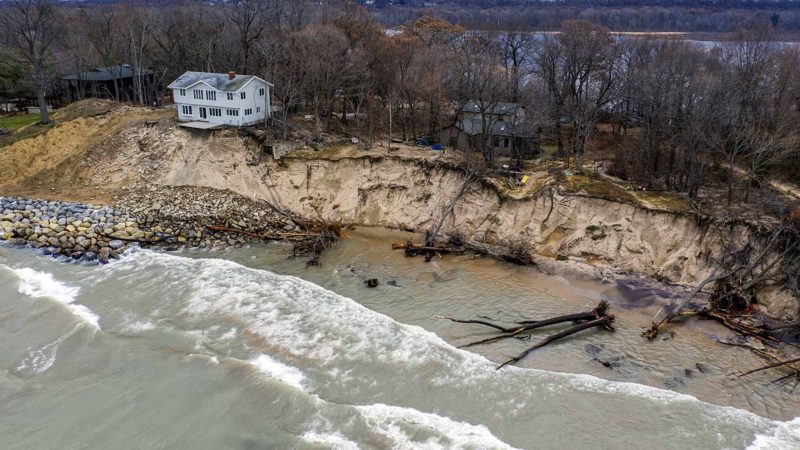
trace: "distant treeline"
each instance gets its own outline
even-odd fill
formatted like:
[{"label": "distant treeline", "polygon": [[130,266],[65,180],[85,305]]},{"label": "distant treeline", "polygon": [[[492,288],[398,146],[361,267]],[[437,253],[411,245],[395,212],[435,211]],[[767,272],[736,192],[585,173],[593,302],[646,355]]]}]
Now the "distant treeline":
[{"label": "distant treeline", "polygon": [[386,25],[395,26],[425,15],[436,15],[466,28],[491,29],[506,27],[512,24],[520,28],[534,30],[558,30],[564,20],[589,20],[615,31],[658,31],[727,33],[768,24],[777,32],[800,33],[800,1],[791,0],[769,1],[734,0],[706,1],[678,0],[674,1],[662,0],[651,1],[635,0],[567,0],[563,1],[517,0],[451,0],[428,2],[407,0],[398,2],[376,2],[370,10]]}]

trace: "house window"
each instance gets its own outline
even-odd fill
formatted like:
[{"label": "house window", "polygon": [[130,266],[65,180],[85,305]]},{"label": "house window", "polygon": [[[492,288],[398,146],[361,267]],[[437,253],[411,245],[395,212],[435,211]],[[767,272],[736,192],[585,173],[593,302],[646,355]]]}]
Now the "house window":
[{"label": "house window", "polygon": [[185,89],[180,89],[179,91],[179,95],[181,96],[185,96],[186,94],[186,93]]},{"label": "house window", "polygon": [[246,94],[245,92],[241,92],[240,95],[240,99],[244,100],[245,98],[246,100]]},{"label": "house window", "polygon": [[259,94],[260,96],[264,96],[265,94],[265,88],[260,88],[259,90]]},{"label": "house window", "polygon": [[244,115],[252,115],[252,108],[246,108],[244,111]]},{"label": "house window", "polygon": [[259,113],[260,113],[261,109],[260,107],[256,107],[256,112]]},{"label": "house window", "polygon": [[205,92],[206,96],[206,100],[209,100],[216,101],[216,93],[217,92],[208,90],[206,91]]},{"label": "house window", "polygon": [[499,147],[500,145],[499,137],[495,136],[493,136],[492,139],[492,146],[495,147]]},{"label": "house window", "polygon": [[184,115],[192,116],[192,106],[188,105],[182,105],[182,111]]},{"label": "house window", "polygon": [[212,116],[216,117],[220,117],[222,116],[222,112],[220,108],[209,108],[209,114]]},{"label": "house window", "polygon": [[510,147],[509,146],[509,138],[505,138],[503,143],[503,147],[506,148]]},{"label": "house window", "polygon": [[199,100],[203,100],[204,97],[203,92],[202,90],[196,89],[193,91],[193,95],[194,99]]},{"label": "house window", "polygon": [[237,109],[227,109],[225,113],[229,116],[239,116],[239,110]]},{"label": "house window", "polygon": [[227,93],[227,100],[232,101],[234,100],[234,94],[232,93]]}]

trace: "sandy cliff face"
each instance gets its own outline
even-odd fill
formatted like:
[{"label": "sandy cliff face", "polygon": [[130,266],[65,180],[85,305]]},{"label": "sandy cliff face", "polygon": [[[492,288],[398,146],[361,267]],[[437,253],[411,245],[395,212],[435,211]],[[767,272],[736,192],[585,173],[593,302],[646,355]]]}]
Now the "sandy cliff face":
[{"label": "sandy cliff face", "polygon": [[[656,276],[675,283],[693,284],[705,278],[710,270],[703,255],[719,250],[720,229],[710,234],[690,217],[645,210],[636,206],[597,198],[546,192],[535,198],[519,200],[504,198],[489,186],[474,183],[456,204],[453,215],[445,221],[444,234],[456,234],[476,245],[523,245],[531,252],[544,257],[575,258],[596,266],[614,266],[626,271]],[[383,226],[419,231],[432,227],[462,182],[461,173],[442,167],[432,167],[388,157],[375,159],[323,160],[291,160],[283,166],[273,166],[270,186],[273,194],[285,207],[305,215],[319,215],[326,219],[366,225]],[[745,230],[736,228],[725,231],[725,238],[744,236]]]},{"label": "sandy cliff face", "polygon": [[[22,184],[20,195],[38,196],[41,192],[62,192],[80,199],[87,189],[101,189],[111,195],[122,190],[150,185],[199,186],[232,191],[251,199],[266,199],[298,214],[361,225],[380,226],[423,232],[433,227],[463,182],[461,173],[439,162],[377,153],[365,153],[360,157],[324,158],[315,153],[307,157],[286,157],[278,163],[261,154],[259,146],[232,130],[210,133],[179,129],[173,121],[136,118],[117,126],[114,133],[88,141],[88,149],[72,152],[53,168],[41,171]],[[544,265],[567,259],[600,273],[620,271],[654,277],[673,283],[696,285],[712,272],[711,256],[719,255],[727,242],[739,247],[753,234],[744,225],[724,226],[699,222],[695,217],[645,209],[638,205],[546,189],[537,196],[521,199],[509,198],[487,183],[474,182],[455,205],[452,216],[445,221],[442,234],[458,237],[478,247],[524,250]],[[800,315],[798,300],[777,286],[762,290],[758,299],[770,314],[789,318]]]},{"label": "sandy cliff face", "polygon": [[[636,205],[576,194],[545,190],[539,196],[517,200],[508,198],[489,185],[474,182],[455,206],[453,214],[445,222],[442,234],[457,235],[473,245],[491,248],[523,248],[543,263],[566,259],[580,262],[601,274],[608,271],[639,274],[678,284],[696,285],[714,270],[710,257],[719,255],[726,245],[740,247],[752,232],[744,225],[723,226],[699,222],[695,217],[645,209]],[[388,227],[422,232],[433,227],[463,181],[461,173],[438,163],[379,155],[339,159],[287,158],[278,163],[252,166],[218,155],[220,150],[210,150],[205,157],[194,158],[189,165],[177,160],[160,181],[167,184],[195,184],[234,191],[249,198],[263,198],[301,215],[352,224]],[[770,314],[782,317],[795,317],[800,313],[797,300],[779,288],[762,289],[758,300]]]}]

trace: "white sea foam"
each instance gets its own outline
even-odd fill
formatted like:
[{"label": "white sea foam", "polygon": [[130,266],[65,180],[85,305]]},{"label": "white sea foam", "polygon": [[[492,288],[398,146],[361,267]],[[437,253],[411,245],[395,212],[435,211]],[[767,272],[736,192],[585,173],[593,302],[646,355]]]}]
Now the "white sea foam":
[{"label": "white sea foam", "polygon": [[790,421],[782,422],[776,422],[775,427],[767,433],[756,435],[755,439],[746,450],[794,450],[800,448],[800,416]]},{"label": "white sea foam", "polygon": [[349,440],[340,433],[336,432],[331,433],[311,431],[306,433],[300,438],[304,441],[310,444],[323,445],[335,450],[360,450],[358,444]]},{"label": "white sea foam", "polygon": [[[115,270],[152,270],[152,266],[161,266],[173,273],[190,273],[192,277],[182,277],[192,284],[192,295],[183,300],[182,314],[203,322],[215,317],[236,325],[245,334],[258,336],[272,348],[312,367],[314,377],[323,377],[323,382],[352,383],[335,375],[344,371],[356,382],[363,378],[361,367],[372,366],[379,370],[391,370],[410,378],[405,383],[414,383],[413,374],[423,371],[427,373],[426,384],[439,386],[450,391],[468,391],[479,398],[487,382],[515,397],[520,411],[530,410],[532,401],[540,403],[564,394],[587,393],[639,399],[652,405],[679,405],[683,414],[698,414],[696,418],[686,422],[698,433],[711,436],[705,421],[725,424],[743,433],[764,434],[760,439],[784,439],[780,433],[794,436],[793,428],[768,431],[777,426],[775,422],[744,410],[707,404],[691,396],[638,384],[604,380],[597,377],[510,367],[501,371],[494,370],[494,364],[479,355],[454,348],[436,335],[416,326],[405,325],[304,280],[243,267],[230,261],[191,259],[146,251],[142,251],[121,260]],[[446,430],[463,427],[469,431],[465,440],[490,440],[495,437],[483,425],[472,425],[414,410],[382,405],[361,412],[392,438],[402,440],[400,422],[412,416],[432,422]],[[250,361],[266,374],[302,389],[305,374],[263,355]],[[370,389],[375,383],[366,383],[358,388]],[[642,417],[642,425],[650,423],[647,418]],[[657,427],[657,419],[653,417],[653,426]]]},{"label": "white sea foam", "polygon": [[303,384],[305,380],[305,375],[298,369],[284,364],[265,354],[261,354],[248,361],[252,364],[261,372],[269,376],[298,389],[304,390]]},{"label": "white sea foam", "polygon": [[63,340],[63,337],[55,341],[46,345],[39,349],[31,351],[20,363],[18,367],[16,368],[17,372],[33,375],[42,373],[48,370],[55,363],[57,354],[58,347]]},{"label": "white sea foam", "polygon": [[151,321],[147,320],[135,320],[123,324],[121,331],[128,333],[136,334],[141,333],[155,329],[157,325]]},{"label": "white sea foam", "polygon": [[[364,405],[355,407],[373,430],[382,434],[394,443],[393,448],[404,449],[423,449],[427,450],[450,449],[514,449],[495,437],[485,426],[456,421],[436,414],[424,413],[414,409],[380,404]],[[424,430],[433,435],[421,442],[414,437],[419,430]]]},{"label": "white sea foam", "polygon": [[21,268],[19,269],[12,269],[13,273],[19,278],[19,284],[18,293],[32,297],[44,297],[53,299],[67,306],[72,313],[99,330],[99,316],[83,305],[73,303],[77,298],[80,288],[69,286],[55,279],[53,275],[49,273],[35,270],[30,268]]}]

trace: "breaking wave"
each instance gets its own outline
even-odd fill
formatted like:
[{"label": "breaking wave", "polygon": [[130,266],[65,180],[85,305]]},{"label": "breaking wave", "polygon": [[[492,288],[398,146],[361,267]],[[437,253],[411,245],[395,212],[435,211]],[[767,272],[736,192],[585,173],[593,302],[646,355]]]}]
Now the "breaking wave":
[{"label": "breaking wave", "polygon": [[29,268],[21,268],[17,269],[8,269],[19,278],[18,293],[35,298],[48,298],[56,301],[64,305],[69,309],[71,313],[79,318],[84,322],[99,330],[99,316],[83,305],[74,303],[80,291],[80,288],[69,286],[59,281],[50,273],[39,271]]},{"label": "breaking wave", "polygon": [[[716,447],[786,448],[800,447],[800,423],[774,421],[740,409],[709,404],[687,395],[633,383],[604,380],[593,376],[512,367],[496,372],[494,364],[480,355],[457,349],[434,334],[416,326],[406,325],[302,279],[249,268],[221,259],[195,259],[142,250],[98,270],[110,273],[163,273],[160,286],[182,285],[181,295],[165,295],[180,316],[188,321],[187,329],[208,327],[210,323],[223,323],[237,331],[235,339],[245,341],[251,353],[257,355],[248,362],[267,376],[324,401],[342,397],[342,392],[358,392],[359,401],[348,400],[369,429],[401,448],[513,448],[494,436],[499,432],[484,424],[481,410],[485,404],[498,404],[505,408],[508,420],[531,420],[526,426],[535,424],[542,410],[556,411],[569,401],[579,405],[563,418],[565,443],[577,435],[570,431],[570,422],[589,422],[601,414],[611,418],[620,404],[632,411],[625,426],[662,435],[673,432],[700,445]],[[327,444],[334,448],[357,448],[352,436],[336,427],[311,428],[302,438],[305,442]],[[678,430],[663,429],[663,416],[686,416]],[[423,389],[427,394],[413,401],[407,398],[407,392]],[[544,437],[556,430],[543,429],[539,431]]]}]

